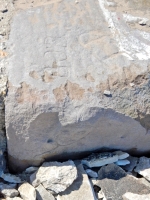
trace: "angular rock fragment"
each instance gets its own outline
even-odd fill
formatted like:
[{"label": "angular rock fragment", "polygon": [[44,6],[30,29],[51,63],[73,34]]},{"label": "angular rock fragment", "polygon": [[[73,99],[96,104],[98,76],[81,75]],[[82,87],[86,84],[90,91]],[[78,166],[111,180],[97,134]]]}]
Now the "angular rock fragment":
[{"label": "angular rock fragment", "polygon": [[20,194],[19,193],[16,189],[3,189],[2,191],[1,189],[1,193],[5,196],[3,197],[12,197],[10,198],[16,197]]},{"label": "angular rock fragment", "polygon": [[144,157],[145,156],[141,157],[140,156],[139,162],[134,170],[136,172],[137,172],[149,181],[150,181],[150,158]]},{"label": "angular rock fragment", "polygon": [[137,165],[138,159],[139,158],[135,157],[129,156],[128,159],[130,162],[130,164],[128,164],[122,168],[125,169],[125,170],[130,172],[133,171],[134,167]]},{"label": "angular rock fragment", "polygon": [[4,174],[4,172],[1,176],[1,178],[7,182],[14,183],[21,183],[22,182],[20,178],[14,175],[8,173]]},{"label": "angular rock fragment", "polygon": [[31,174],[38,170],[38,167],[30,167],[26,169],[25,172],[26,173]]},{"label": "angular rock fragment", "polygon": [[85,170],[88,175],[92,178],[98,178],[98,174],[94,171],[90,169],[87,169]]},{"label": "angular rock fragment", "polygon": [[129,192],[125,193],[122,197],[123,197],[123,200],[150,200],[150,194],[142,195],[135,194]]},{"label": "angular rock fragment", "polygon": [[118,166],[114,164],[112,164],[105,166],[101,167],[101,168],[98,173],[99,175],[99,180],[97,183],[97,184],[102,190],[103,191],[106,198],[106,199],[117,200],[122,200],[122,196],[126,193],[126,191],[138,194],[146,194],[150,193],[150,188],[144,184],[140,182],[140,178],[139,181],[137,178],[127,175],[125,171],[121,168]]},{"label": "angular rock fragment", "polygon": [[130,164],[130,161],[125,159],[123,160],[119,160],[116,162],[114,163],[119,166],[124,166]]},{"label": "angular rock fragment", "polygon": [[94,192],[87,175],[83,168],[82,164],[78,164],[77,167],[78,173],[78,177],[69,188],[65,189],[67,190],[58,195],[57,200],[78,200],[76,199],[83,200],[95,200],[95,196]]},{"label": "angular rock fragment", "polygon": [[37,188],[36,186],[36,196],[37,200],[55,200],[54,196],[43,187],[44,186],[40,184]]},{"label": "angular rock fragment", "polygon": [[67,189],[73,182],[77,177],[77,170],[75,165],[73,161],[70,160],[62,163],[58,162],[46,162],[39,168],[37,172],[36,172],[30,176],[30,181],[33,186],[36,187],[40,184],[41,184],[47,189],[52,191],[56,193],[59,193]]},{"label": "angular rock fragment", "polygon": [[36,200],[36,192],[34,187],[28,183],[23,183],[18,189],[18,191],[20,192],[20,196],[24,199],[22,200]]},{"label": "angular rock fragment", "polygon": [[118,158],[126,158],[126,156],[129,156],[127,154],[120,151],[119,150],[119,154],[118,151],[113,153],[108,152],[102,153],[94,153],[89,156],[86,159],[85,157],[82,161],[81,160],[82,164],[86,165],[91,168],[93,167],[97,167],[104,166],[104,165],[114,163],[118,161]]}]

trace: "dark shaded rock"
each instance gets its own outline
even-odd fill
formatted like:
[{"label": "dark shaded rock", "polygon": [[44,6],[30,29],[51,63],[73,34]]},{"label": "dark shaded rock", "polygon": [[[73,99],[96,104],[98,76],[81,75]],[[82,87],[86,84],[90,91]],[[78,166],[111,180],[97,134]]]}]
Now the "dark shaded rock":
[{"label": "dark shaded rock", "polygon": [[104,191],[104,195],[105,195],[107,200],[122,200],[122,197],[127,191],[130,192],[137,194],[146,194],[150,193],[150,188],[140,182],[140,178],[139,180],[136,178],[132,176],[126,174],[126,173],[123,169],[118,166],[114,164],[109,164],[111,165],[101,167],[101,168],[98,173],[99,175],[99,181],[97,181],[97,185],[102,188],[103,193]]},{"label": "dark shaded rock", "polygon": [[124,169],[127,171],[131,172],[137,164],[138,160],[138,158],[136,157],[129,156],[128,159],[130,162],[131,163],[127,165],[122,167]]}]

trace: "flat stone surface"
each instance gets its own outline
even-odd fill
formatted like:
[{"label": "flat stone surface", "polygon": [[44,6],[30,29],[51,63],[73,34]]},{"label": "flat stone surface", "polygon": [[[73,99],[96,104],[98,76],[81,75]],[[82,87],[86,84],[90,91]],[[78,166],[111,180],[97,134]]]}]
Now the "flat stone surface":
[{"label": "flat stone surface", "polygon": [[50,190],[56,194],[61,192],[67,189],[74,181],[77,177],[77,170],[75,165],[73,161],[67,161],[62,163],[58,162],[45,162],[39,169],[39,170],[30,176],[30,181],[33,186],[36,187],[40,184],[42,184],[45,188],[46,189]]},{"label": "flat stone surface", "polygon": [[99,175],[99,180],[97,183],[97,184],[102,190],[103,191],[106,198],[106,199],[117,200],[122,200],[122,196],[126,193],[126,191],[133,193],[140,194],[140,195],[145,194],[149,194],[150,192],[150,188],[144,184],[140,182],[140,178],[139,180],[136,178],[132,176],[127,175],[125,171],[121,168],[118,166],[114,164],[112,164],[105,166],[101,167],[101,168],[98,173]]},{"label": "flat stone surface", "polygon": [[43,187],[44,186],[40,184],[37,188],[36,186],[36,196],[37,200],[55,200],[54,196]]},{"label": "flat stone surface", "polygon": [[14,198],[7,197],[6,200],[22,200],[22,198],[18,197],[14,197]]},{"label": "flat stone surface", "polygon": [[89,177],[96,178],[98,178],[98,176],[97,172],[94,171],[90,169],[86,169],[88,170],[85,170]]},{"label": "flat stone surface", "polygon": [[24,199],[22,200],[36,200],[36,192],[34,187],[28,183],[23,183],[18,189],[19,192],[21,197]]},{"label": "flat stone surface", "polygon": [[95,200],[95,196],[94,192],[87,175],[83,168],[82,164],[80,164],[77,166],[78,172],[78,177],[69,188],[65,191],[58,195],[57,200],[84,200],[86,199],[91,200]]},{"label": "flat stone surface", "polygon": [[[149,6],[144,7],[142,3],[137,3],[133,0],[134,4],[139,4],[136,8],[130,2],[115,0],[116,7],[107,6],[107,0],[81,0],[77,3],[74,1],[66,0],[32,1],[18,0],[14,3],[16,11],[10,23],[10,30],[9,41],[7,42],[8,50],[8,57],[6,66],[8,78],[8,91],[6,99],[5,113],[6,125],[8,154],[10,165],[15,170],[23,169],[33,165],[39,165],[46,159],[72,159],[80,154],[98,149],[115,149],[130,150],[133,152],[143,152],[149,150],[150,136],[149,132],[150,126],[149,100],[150,96],[149,78],[150,74],[150,34],[148,21],[144,27],[138,23],[144,20],[150,19],[150,16],[147,11]],[[105,90],[110,91],[112,95],[104,95]],[[130,87],[130,83],[135,83],[134,87]],[[1,52],[2,57],[7,53]],[[128,9],[128,13],[124,12]]]},{"label": "flat stone surface", "polygon": [[134,170],[136,172],[137,172],[149,181],[150,181],[150,158],[144,157],[145,156],[139,158],[139,162]]},{"label": "flat stone surface", "polygon": [[130,161],[125,159],[123,160],[119,160],[116,162],[114,163],[117,164],[119,166],[124,166],[130,164]]},{"label": "flat stone surface", "polygon": [[123,198],[123,200],[149,200],[150,198],[150,194],[144,195],[133,194],[133,193],[128,192],[126,193],[122,196]]}]

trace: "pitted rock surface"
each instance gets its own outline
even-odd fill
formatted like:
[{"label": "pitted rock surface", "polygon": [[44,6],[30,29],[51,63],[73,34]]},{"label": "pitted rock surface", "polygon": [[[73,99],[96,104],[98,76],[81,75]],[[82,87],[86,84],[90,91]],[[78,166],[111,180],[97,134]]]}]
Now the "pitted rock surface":
[{"label": "pitted rock surface", "polygon": [[[124,0],[110,3],[105,0],[79,0],[77,4],[76,1],[65,0],[49,1],[32,1],[16,0],[14,4],[16,12],[10,25],[11,29],[8,42],[9,51],[7,71],[8,77],[8,94],[6,100],[6,127],[8,142],[9,163],[17,170],[16,166],[22,169],[32,165],[38,165],[46,159],[71,157],[80,153],[106,148],[114,149],[131,150],[134,152],[145,152],[149,150],[150,134],[150,109],[150,67],[149,63],[150,41],[150,31],[149,22],[150,16],[148,10],[149,1],[139,1],[134,9],[134,3],[128,3]],[[104,92],[105,91],[110,91],[109,95]]]}]

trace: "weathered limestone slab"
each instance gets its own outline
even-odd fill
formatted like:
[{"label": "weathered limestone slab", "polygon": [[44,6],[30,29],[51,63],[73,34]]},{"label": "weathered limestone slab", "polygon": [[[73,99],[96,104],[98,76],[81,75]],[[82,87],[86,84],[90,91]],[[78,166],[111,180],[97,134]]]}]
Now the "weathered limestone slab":
[{"label": "weathered limestone slab", "polygon": [[[150,19],[149,13],[145,16],[146,5],[144,9],[141,3],[134,13],[134,8],[131,3],[127,4],[125,0],[121,1],[126,6],[121,6],[120,2],[116,2],[115,9],[107,5],[107,0],[81,0],[77,3],[74,1],[66,0],[48,1],[45,5],[38,2],[34,3],[29,0],[24,10],[19,1],[15,1],[16,9],[22,8],[17,11],[11,22],[11,29],[8,43],[9,53],[7,70],[8,78],[8,94],[6,100],[6,126],[8,142],[8,150],[10,166],[16,170],[17,166],[22,169],[32,165],[38,165],[46,159],[72,157],[81,153],[104,148],[130,150],[133,152],[142,152],[150,150],[149,144],[150,140],[150,134],[148,134],[150,127],[150,101],[149,72],[150,36],[148,22],[147,20],[145,27],[140,25],[142,20]],[[126,15],[123,8],[130,11]],[[132,20],[136,27],[130,26]],[[138,19],[138,10],[142,10]],[[30,2],[33,7],[30,9]]]},{"label": "weathered limestone slab", "polygon": [[78,177],[68,189],[60,194],[59,196],[58,194],[57,200],[78,200],[76,199],[84,200],[86,199],[91,200],[95,200],[95,196],[94,191],[89,180],[87,175],[83,168],[82,164],[78,164],[77,166],[78,172]]}]

